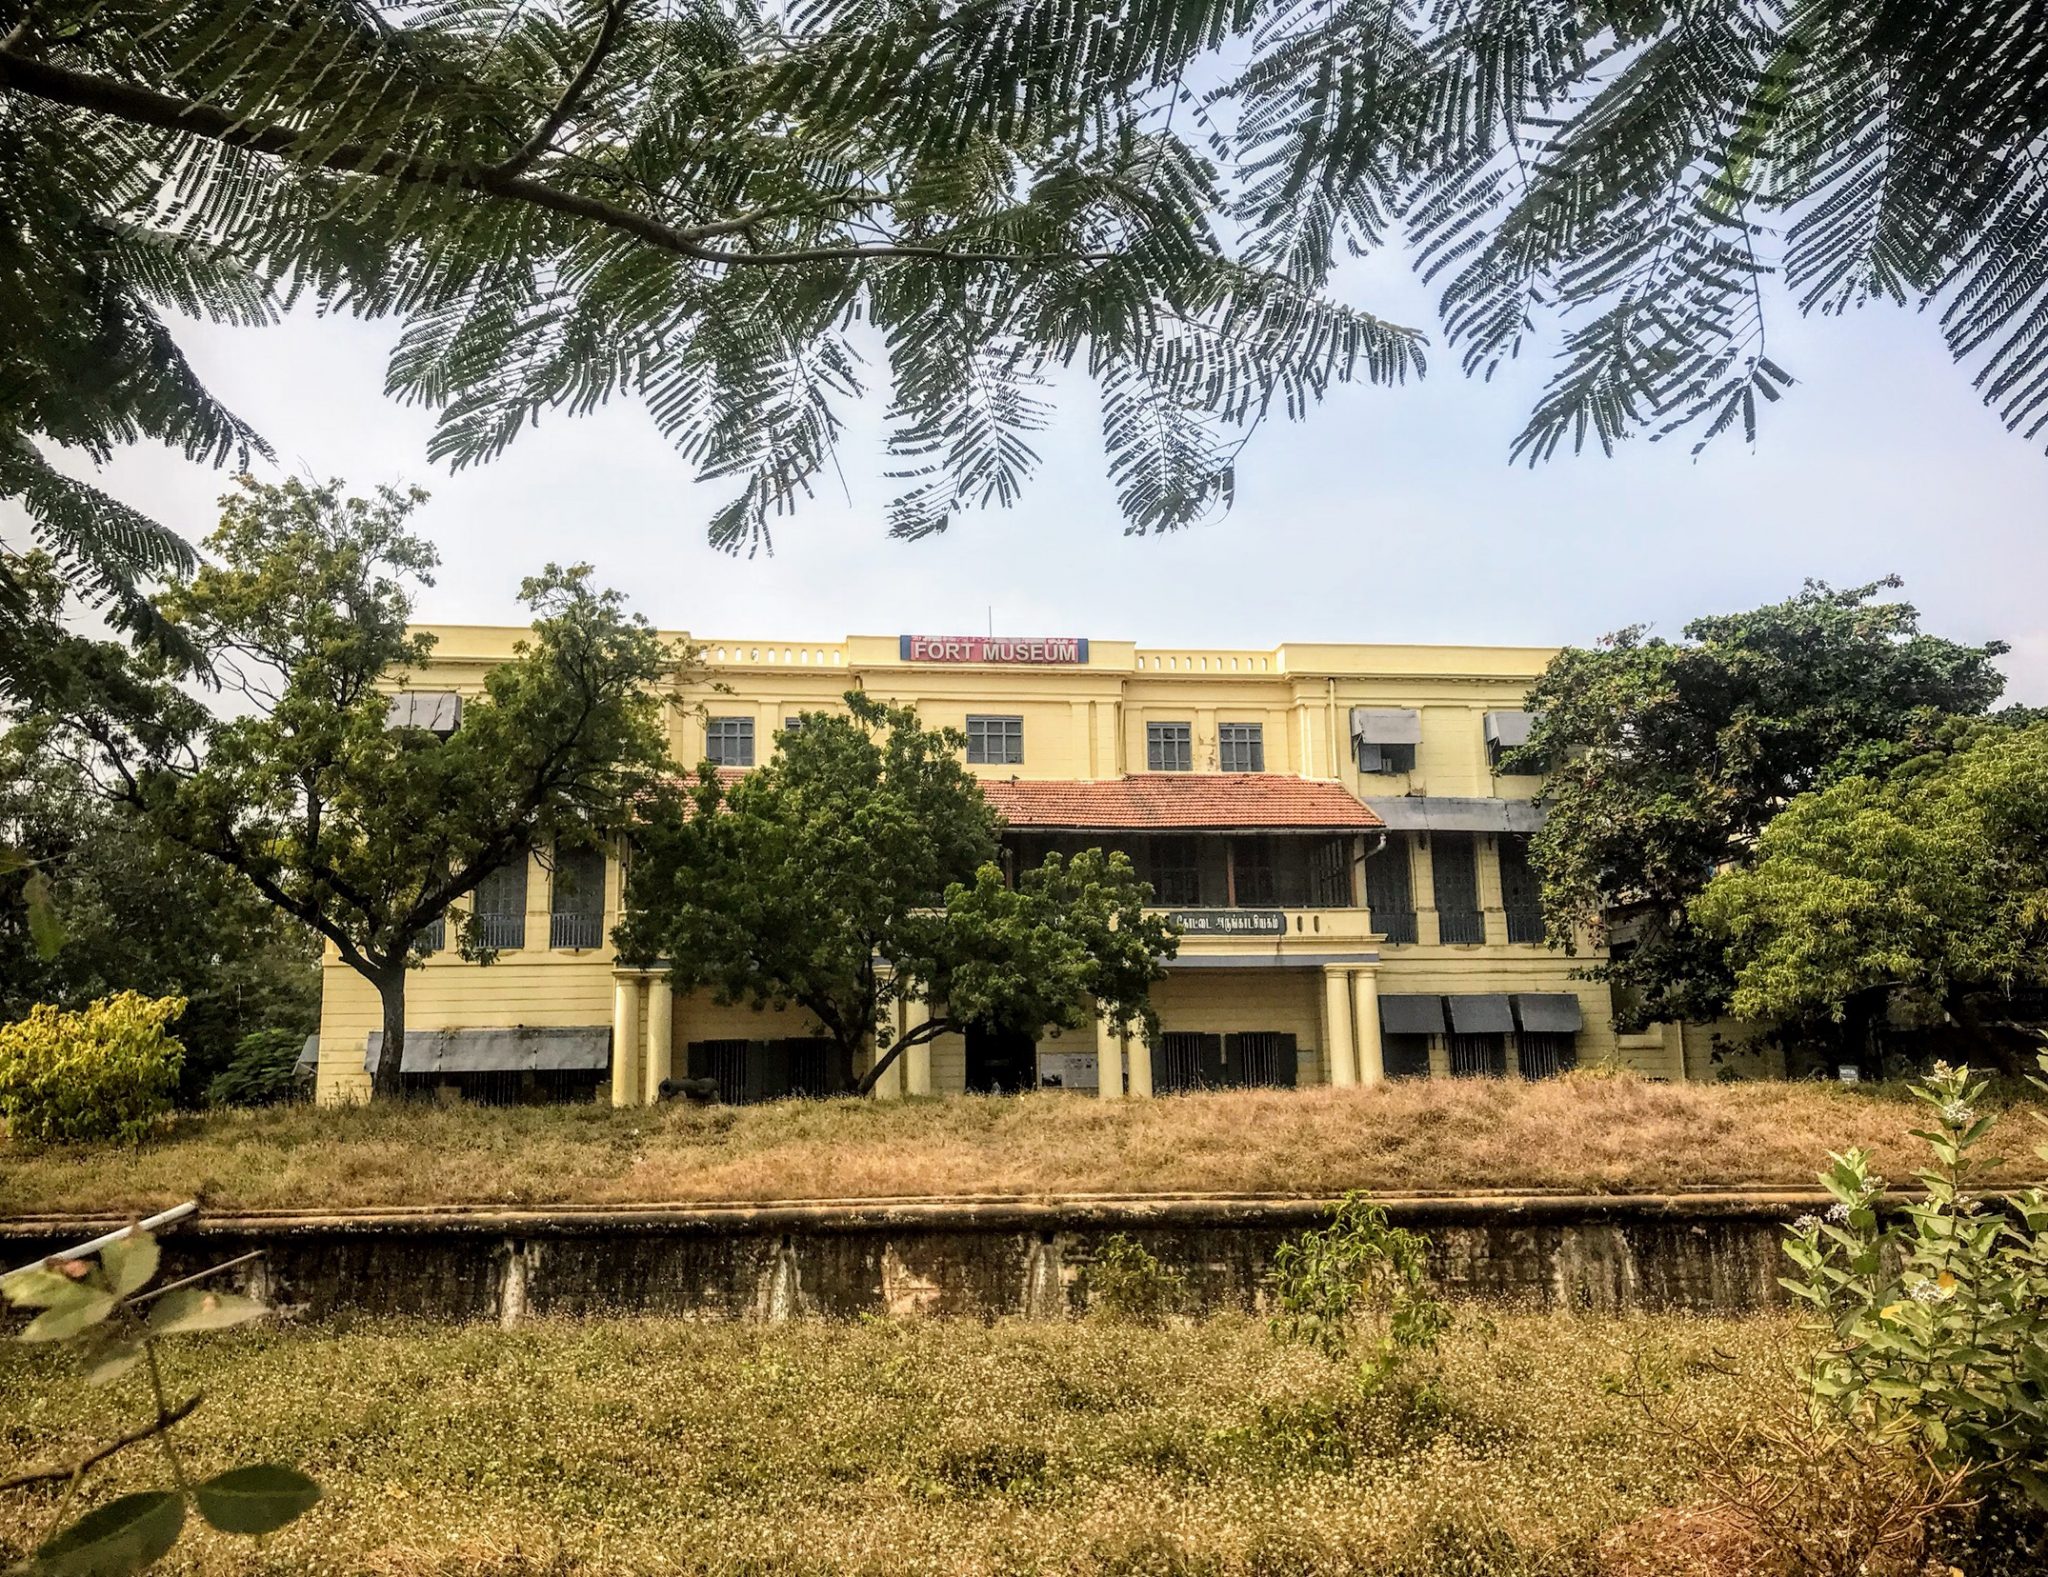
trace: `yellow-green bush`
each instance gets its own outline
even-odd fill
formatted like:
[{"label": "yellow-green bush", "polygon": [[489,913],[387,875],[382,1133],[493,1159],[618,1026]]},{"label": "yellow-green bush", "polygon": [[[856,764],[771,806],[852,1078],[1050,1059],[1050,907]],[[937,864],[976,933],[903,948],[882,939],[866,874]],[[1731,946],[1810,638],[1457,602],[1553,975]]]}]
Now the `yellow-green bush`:
[{"label": "yellow-green bush", "polygon": [[160,1114],[169,1110],[182,1066],[185,1048],[166,1028],[185,1010],[185,998],[152,998],[126,991],[71,1012],[46,1004],[33,1008],[27,1018],[0,1027],[0,1113],[13,1140],[45,1143],[103,1139],[140,1141]]}]

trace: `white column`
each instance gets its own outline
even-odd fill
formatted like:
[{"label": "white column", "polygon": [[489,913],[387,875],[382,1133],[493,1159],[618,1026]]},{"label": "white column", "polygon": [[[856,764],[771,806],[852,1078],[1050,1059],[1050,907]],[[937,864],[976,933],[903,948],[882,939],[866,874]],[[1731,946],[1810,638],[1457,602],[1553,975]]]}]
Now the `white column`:
[{"label": "white column", "polygon": [[1353,970],[1350,979],[1356,1042],[1355,1048],[1359,1083],[1366,1085],[1375,1085],[1385,1081],[1377,980],[1377,965]]},{"label": "white column", "polygon": [[[930,1041],[923,1041],[907,1049],[902,1057],[905,1092],[912,1097],[932,1095],[932,1046]],[[922,1000],[903,1003],[903,1019],[906,1033],[930,1021],[930,1004]]]},{"label": "white column", "polygon": [[1150,1043],[1146,1037],[1143,1019],[1132,1019],[1125,1027],[1125,1041],[1129,1057],[1128,1088],[1130,1096],[1137,1098],[1150,1098],[1154,1095]]},{"label": "white column", "polygon": [[648,980],[646,1051],[643,1075],[643,1101],[651,1106],[660,1100],[660,1085],[672,1074],[673,1010],[673,989],[667,974],[653,973]]},{"label": "white column", "polygon": [[1357,1084],[1358,1068],[1353,1053],[1350,990],[1345,971],[1340,968],[1325,966],[1324,971],[1324,1010],[1323,1015],[1324,1049],[1327,1082],[1339,1088]]},{"label": "white column", "polygon": [[1124,1096],[1122,1035],[1119,1027],[1106,1015],[1098,1013],[1096,1024],[1098,1055],[1099,1097],[1106,1099],[1118,1099]]},{"label": "white column", "polygon": [[636,973],[615,973],[611,1076],[611,1101],[616,1108],[636,1104],[636,1075],[639,1058],[639,1002],[642,981]]}]

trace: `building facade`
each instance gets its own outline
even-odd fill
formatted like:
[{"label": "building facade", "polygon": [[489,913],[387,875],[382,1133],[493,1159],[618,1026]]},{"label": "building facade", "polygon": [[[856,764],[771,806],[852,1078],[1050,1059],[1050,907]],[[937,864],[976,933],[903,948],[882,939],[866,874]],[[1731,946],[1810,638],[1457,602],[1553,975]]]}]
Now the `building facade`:
[{"label": "building facade", "polygon": [[[877,1087],[884,1096],[1060,1086],[1114,1097],[1226,1084],[1343,1085],[1407,1076],[1543,1077],[1589,1061],[1628,1066],[1654,1078],[1685,1078],[1690,1047],[1676,1030],[1617,1037],[1605,987],[1574,976],[1599,953],[1546,947],[1527,852],[1538,780],[1501,774],[1501,755],[1527,736],[1524,698],[1549,649],[1308,644],[1257,650],[1146,647],[1111,641],[856,636],[832,644],[698,639],[704,667],[668,711],[675,759],[745,772],[771,759],[777,736],[803,712],[838,710],[855,687],[966,734],[968,764],[1006,820],[1005,859],[1036,862],[1048,850],[1098,845],[1126,849],[1184,931],[1179,953],[1154,995],[1162,1033],[1151,1043],[1114,1024],[1037,1040],[996,1029],[942,1038],[901,1057]],[[536,858],[487,882],[473,898],[500,958],[488,968],[464,962],[441,938],[408,985],[407,1082],[503,1099],[591,1096],[625,1105],[654,1099],[667,1077],[709,1077],[735,1101],[838,1088],[848,1077],[800,1012],[764,1013],[670,990],[664,978],[616,967],[608,939],[619,912],[622,873],[615,858]],[[330,956],[317,1054],[321,1100],[363,1099],[380,1020],[375,992]],[[460,698],[512,654],[517,628],[438,626],[434,661],[393,704],[410,720],[459,721]]]}]

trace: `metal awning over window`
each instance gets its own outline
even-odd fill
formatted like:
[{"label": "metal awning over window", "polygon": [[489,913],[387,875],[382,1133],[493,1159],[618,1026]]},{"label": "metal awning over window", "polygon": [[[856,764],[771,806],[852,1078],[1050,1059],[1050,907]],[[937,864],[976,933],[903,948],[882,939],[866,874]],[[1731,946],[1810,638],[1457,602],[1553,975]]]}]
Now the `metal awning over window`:
[{"label": "metal awning over window", "polygon": [[1382,1033],[1429,1035],[1446,1033],[1443,997],[1434,995],[1383,994],[1378,998]]},{"label": "metal awning over window", "polygon": [[1415,709],[1358,707],[1352,709],[1350,715],[1352,737],[1356,742],[1379,745],[1415,745],[1420,743],[1419,711]]},{"label": "metal awning over window", "polygon": [[1583,1017],[1579,997],[1570,993],[1521,993],[1513,995],[1513,1003],[1522,1031],[1532,1033],[1575,1033],[1583,1027]]},{"label": "metal awning over window", "polygon": [[[522,1027],[407,1030],[400,1072],[412,1074],[563,1070],[604,1070],[609,1066],[610,1026]],[[384,1038],[380,1029],[367,1035],[365,1069],[374,1069]]]},{"label": "metal awning over window", "polygon": [[1448,1000],[1451,1031],[1458,1034],[1482,1034],[1511,1033],[1515,1027],[1508,994],[1478,994],[1474,995],[1452,995]]},{"label": "metal awning over window", "polygon": [[1392,831],[1421,831],[1533,833],[1541,827],[1545,812],[1530,800],[1415,795],[1370,797],[1365,802]]},{"label": "metal awning over window", "polygon": [[445,737],[456,731],[460,724],[461,696],[451,691],[403,691],[391,696],[386,727],[420,729]]},{"label": "metal awning over window", "polygon": [[294,1073],[312,1072],[317,1069],[320,1038],[317,1033],[306,1037],[295,1063]]},{"label": "metal awning over window", "polygon": [[1534,723],[1534,714],[1525,710],[1488,711],[1484,715],[1484,738],[1490,744],[1496,745],[1503,750],[1522,746],[1528,743]]}]

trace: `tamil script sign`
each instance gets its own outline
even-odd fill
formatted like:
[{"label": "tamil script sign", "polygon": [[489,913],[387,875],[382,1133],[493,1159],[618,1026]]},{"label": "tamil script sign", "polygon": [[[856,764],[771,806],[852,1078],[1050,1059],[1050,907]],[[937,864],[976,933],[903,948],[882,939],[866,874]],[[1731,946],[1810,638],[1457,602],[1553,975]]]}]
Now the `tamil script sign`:
[{"label": "tamil script sign", "polygon": [[1286,915],[1280,911],[1234,909],[1170,910],[1166,919],[1187,936],[1276,936],[1286,934]]},{"label": "tamil script sign", "polygon": [[1069,664],[1087,664],[1089,657],[1087,638],[1028,638],[981,636],[932,636],[900,635],[900,658],[906,662],[945,663]]}]

